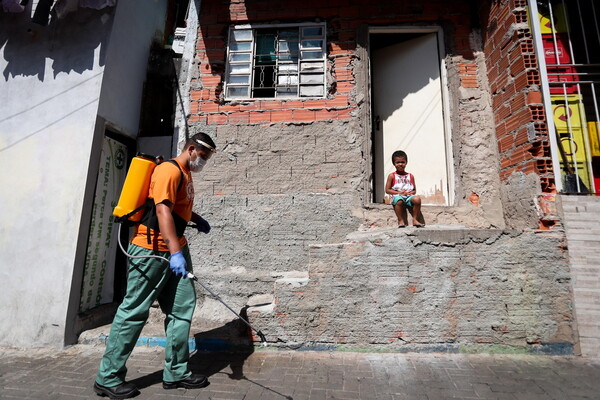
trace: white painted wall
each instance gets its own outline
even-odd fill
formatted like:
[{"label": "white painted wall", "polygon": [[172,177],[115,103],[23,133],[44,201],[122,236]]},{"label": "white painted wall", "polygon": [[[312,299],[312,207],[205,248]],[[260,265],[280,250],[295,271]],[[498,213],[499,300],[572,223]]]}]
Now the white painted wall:
[{"label": "white painted wall", "polygon": [[[29,22],[26,13],[17,16],[0,14],[0,72],[0,188],[0,252],[3,256],[0,262],[0,344],[15,346],[62,345],[64,334],[68,295],[70,289],[91,149],[104,66],[101,54],[105,51],[112,22],[109,9],[102,13],[85,10],[72,17],[70,26],[37,26]],[[28,34],[27,29],[35,30]]]},{"label": "white painted wall", "polygon": [[95,186],[98,167],[98,159],[105,122],[133,137],[137,134],[141,94],[152,37],[163,27],[167,0],[143,1],[120,0],[116,9],[107,8],[101,11],[82,9],[55,24],[43,28],[31,23],[27,12],[17,15],[0,13],[0,185],[0,319],[0,345],[23,347],[37,346],[61,346],[73,338],[73,321],[79,299],[83,261],[81,247],[85,248],[87,228],[92,199],[89,188]]},{"label": "white painted wall", "polygon": [[100,98],[99,115],[109,121],[115,130],[132,138],[137,137],[141,106],[140,99],[143,89],[152,39],[156,37],[160,42],[162,38],[167,10],[167,0],[146,0],[142,1],[126,0],[120,0],[116,11],[114,27],[111,37],[111,44],[108,49],[107,56],[107,68],[104,75],[104,82]]}]

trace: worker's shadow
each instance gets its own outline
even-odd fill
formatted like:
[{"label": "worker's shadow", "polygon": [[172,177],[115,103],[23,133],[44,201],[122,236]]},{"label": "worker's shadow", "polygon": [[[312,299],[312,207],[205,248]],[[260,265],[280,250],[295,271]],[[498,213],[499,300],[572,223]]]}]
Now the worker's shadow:
[{"label": "worker's shadow", "polygon": [[[194,373],[198,373],[209,377],[218,373],[224,373],[228,375],[230,379],[239,380],[245,378],[243,370],[244,362],[254,351],[254,346],[249,328],[239,319],[235,319],[221,327],[211,330],[195,334],[196,351],[190,359],[190,368]],[[243,309],[241,314],[243,318],[247,318]],[[224,371],[229,367],[230,371]]]},{"label": "worker's shadow", "polygon": [[[243,368],[244,362],[254,351],[254,347],[249,329],[241,320],[236,319],[220,327],[194,335],[196,348],[189,360],[189,367],[192,372],[209,377],[218,373],[225,373],[232,379],[238,380],[245,379]],[[162,383],[162,369],[130,381],[140,389]],[[242,317],[247,318],[244,308],[241,313]],[[221,372],[229,367],[232,371]]]}]

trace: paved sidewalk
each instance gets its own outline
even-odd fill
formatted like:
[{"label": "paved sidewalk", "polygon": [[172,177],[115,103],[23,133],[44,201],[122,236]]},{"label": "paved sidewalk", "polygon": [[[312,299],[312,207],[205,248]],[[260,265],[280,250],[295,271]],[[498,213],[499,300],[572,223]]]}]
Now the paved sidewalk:
[{"label": "paved sidewalk", "polygon": [[[456,354],[417,354],[310,352],[271,350],[260,350],[250,354],[198,353],[193,355],[191,366],[194,371],[208,375],[211,383],[207,388],[195,390],[180,389],[169,391],[162,390],[161,382],[163,347],[136,347],[128,365],[129,369],[128,378],[140,388],[141,393],[136,399],[271,399],[275,400],[332,399],[543,399],[600,399],[600,360],[589,360],[576,357],[520,355]],[[0,399],[100,399],[91,391],[103,346],[78,345],[63,351],[46,349],[34,350],[19,350],[0,348]]]}]

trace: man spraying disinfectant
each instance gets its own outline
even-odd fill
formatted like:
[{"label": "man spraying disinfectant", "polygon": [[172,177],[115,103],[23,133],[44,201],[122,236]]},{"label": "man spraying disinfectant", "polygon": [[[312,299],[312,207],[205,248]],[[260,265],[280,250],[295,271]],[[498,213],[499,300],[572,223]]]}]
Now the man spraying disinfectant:
[{"label": "man spraying disinfectant", "polygon": [[124,399],[133,397],[138,394],[138,389],[131,383],[125,381],[126,363],[147,320],[152,303],[157,299],[165,317],[166,342],[163,381],[163,389],[188,388],[201,388],[210,384],[205,376],[192,374],[188,367],[189,353],[188,341],[192,317],[196,303],[196,294],[192,280],[186,278],[193,273],[190,255],[184,231],[189,221],[195,222],[199,230],[207,234],[210,229],[208,223],[193,211],[194,190],[191,173],[200,171],[216,150],[215,142],[205,133],[198,133],[187,141],[180,155],[153,168],[147,196],[150,200],[148,209],[135,226],[135,232],[128,248],[129,255],[127,292],[114,318],[94,387],[96,394],[114,399]]}]

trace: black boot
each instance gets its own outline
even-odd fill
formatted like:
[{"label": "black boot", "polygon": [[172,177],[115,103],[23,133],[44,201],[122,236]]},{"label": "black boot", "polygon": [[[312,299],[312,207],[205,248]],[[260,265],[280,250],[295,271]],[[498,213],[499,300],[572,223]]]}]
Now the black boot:
[{"label": "black boot", "polygon": [[137,388],[133,383],[125,382],[119,385],[111,387],[107,387],[99,384],[95,381],[94,386],[95,393],[100,396],[107,396],[111,399],[127,399],[136,396],[139,392]]},{"label": "black boot", "polygon": [[209,381],[205,376],[197,374],[193,374],[189,376],[189,377],[179,381],[173,382],[169,382],[163,381],[163,389],[175,389],[181,387],[188,389],[201,388],[205,387],[209,385]]}]

